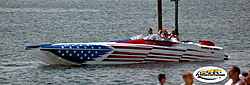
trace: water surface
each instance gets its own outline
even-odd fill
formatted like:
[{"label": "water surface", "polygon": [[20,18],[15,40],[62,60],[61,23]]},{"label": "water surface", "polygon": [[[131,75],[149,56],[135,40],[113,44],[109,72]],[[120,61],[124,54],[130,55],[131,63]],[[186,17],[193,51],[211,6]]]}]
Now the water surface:
[{"label": "water surface", "polygon": [[[206,1],[196,0],[179,0],[179,38],[182,40],[191,40],[197,42],[201,39],[209,40],[215,42],[216,45],[224,47],[226,54],[230,56],[230,60],[224,61],[198,62],[182,62],[160,63],[133,64],[127,65],[97,65],[75,66],[52,66],[39,61],[23,50],[28,45],[51,43],[71,43],[94,42],[101,42],[126,38],[137,35],[142,34],[146,35],[149,27],[153,28],[155,34],[156,33],[157,27],[157,0],[0,0],[0,75],[0,84],[19,84],[23,85],[32,84],[78,84],[83,85],[88,84],[134,84],[143,85],[147,84],[151,85],[157,83],[157,75],[164,72],[167,76],[167,80],[166,85],[174,85],[183,83],[182,74],[187,71],[191,73],[198,68],[205,66],[219,66],[227,71],[233,66],[238,66],[241,70],[241,72],[247,72],[250,65],[250,34],[249,36],[250,28],[250,0],[210,0]],[[174,2],[163,0],[163,28],[170,31],[174,29]],[[226,80],[214,84],[224,84],[228,78]],[[194,79],[195,83],[200,84],[205,84],[198,81]],[[241,28],[237,29],[239,25]]]}]

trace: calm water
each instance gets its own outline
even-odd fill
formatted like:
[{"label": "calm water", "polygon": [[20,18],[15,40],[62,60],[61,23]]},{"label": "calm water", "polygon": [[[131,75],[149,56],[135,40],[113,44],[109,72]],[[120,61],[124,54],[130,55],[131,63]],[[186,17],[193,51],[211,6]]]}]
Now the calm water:
[{"label": "calm water", "polygon": [[[250,0],[179,0],[179,28],[180,33],[179,38],[182,40],[191,40],[197,42],[201,39],[211,40],[218,46],[223,46],[225,50],[226,54],[230,56],[230,60],[213,62],[183,62],[161,63],[134,64],[130,65],[97,65],[75,66],[51,66],[37,60],[27,53],[24,49],[28,45],[51,43],[69,43],[74,42],[78,43],[85,42],[99,42],[126,38],[141,34],[146,34],[149,27],[153,28],[155,34],[156,33],[157,27],[157,0],[0,0],[0,84],[15,84],[30,85],[43,84],[64,84],[68,85],[77,84],[84,85],[97,84],[134,84],[143,85],[147,84],[151,85],[157,83],[157,75],[164,72],[167,76],[167,80],[166,85],[175,85],[183,83],[182,74],[187,71],[191,73],[198,68],[205,66],[218,66],[228,71],[233,66],[238,66],[241,70],[241,72],[247,72],[250,65]],[[163,0],[163,28],[169,30],[173,30],[174,20],[174,3],[169,0]],[[198,84],[205,84],[198,81],[194,79],[194,82]],[[226,80],[215,84],[224,84],[228,78]],[[238,30],[238,26],[242,27]]]}]

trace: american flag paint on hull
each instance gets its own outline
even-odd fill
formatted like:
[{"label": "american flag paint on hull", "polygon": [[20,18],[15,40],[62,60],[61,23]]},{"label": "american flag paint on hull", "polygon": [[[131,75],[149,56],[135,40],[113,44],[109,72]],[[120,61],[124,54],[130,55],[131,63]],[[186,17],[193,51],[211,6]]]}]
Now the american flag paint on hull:
[{"label": "american flag paint on hull", "polygon": [[146,39],[136,39],[134,40],[118,41],[98,43],[69,43],[49,44],[39,45],[27,46],[25,50],[29,53],[34,57],[43,62],[49,64],[71,65],[94,64],[129,64],[134,63],[157,62],[167,62],[190,61],[204,61],[223,60],[225,54],[222,47],[202,45],[198,43],[175,42],[144,40]]}]

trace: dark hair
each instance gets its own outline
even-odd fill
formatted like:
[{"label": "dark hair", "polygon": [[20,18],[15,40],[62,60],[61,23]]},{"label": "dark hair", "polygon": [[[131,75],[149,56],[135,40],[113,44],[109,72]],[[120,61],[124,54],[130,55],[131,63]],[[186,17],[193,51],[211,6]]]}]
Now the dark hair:
[{"label": "dark hair", "polygon": [[165,78],[165,74],[159,74],[158,77],[159,82],[160,81]]},{"label": "dark hair", "polygon": [[175,31],[173,29],[172,33],[175,34]]},{"label": "dark hair", "polygon": [[148,28],[150,29],[151,32],[152,30],[152,28]]},{"label": "dark hair", "polygon": [[162,34],[162,30],[159,30],[160,34]]},{"label": "dark hair", "polygon": [[234,67],[234,72],[238,72],[238,76],[240,73],[240,69],[239,68],[234,66],[233,69]]},{"label": "dark hair", "polygon": [[181,77],[186,78],[191,75],[191,76],[193,75],[189,72],[184,72],[183,76]]},{"label": "dark hair", "polygon": [[245,78],[248,74],[249,73],[242,73],[242,74]]},{"label": "dark hair", "polygon": [[184,75],[181,77],[185,78],[189,75]]}]

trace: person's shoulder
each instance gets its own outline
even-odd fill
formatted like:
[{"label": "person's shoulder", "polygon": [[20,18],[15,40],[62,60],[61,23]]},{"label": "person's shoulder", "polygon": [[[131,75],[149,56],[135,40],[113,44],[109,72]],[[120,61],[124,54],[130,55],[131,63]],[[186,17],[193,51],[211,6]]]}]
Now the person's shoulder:
[{"label": "person's shoulder", "polygon": [[160,85],[162,84],[158,82],[156,85]]},{"label": "person's shoulder", "polygon": [[244,81],[242,80],[240,80],[236,83],[238,83],[238,85],[246,85]]},{"label": "person's shoulder", "polygon": [[181,83],[183,84],[179,84],[182,85],[187,85],[185,83]]},{"label": "person's shoulder", "polygon": [[239,79],[244,81],[244,76],[241,74],[239,74]]},{"label": "person's shoulder", "polygon": [[241,82],[237,85],[247,85],[243,82]]},{"label": "person's shoulder", "polygon": [[230,79],[223,85],[231,85],[232,81],[232,79]]}]

